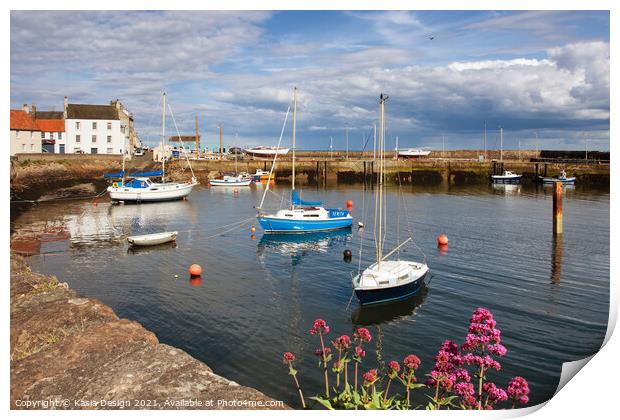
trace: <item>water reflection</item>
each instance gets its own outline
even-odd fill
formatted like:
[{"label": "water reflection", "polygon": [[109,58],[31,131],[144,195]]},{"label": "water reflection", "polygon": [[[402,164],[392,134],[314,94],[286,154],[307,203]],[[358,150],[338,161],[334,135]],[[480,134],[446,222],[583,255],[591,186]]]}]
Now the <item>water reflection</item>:
[{"label": "water reflection", "polygon": [[130,246],[127,251],[128,254],[148,254],[172,249],[177,248],[176,240],[175,241],[162,244],[150,246]]},{"label": "water reflection", "polygon": [[189,202],[185,200],[156,203],[121,205],[110,205],[108,212],[109,217],[114,227],[118,229],[125,230],[131,234],[147,234],[165,231],[167,226],[170,221],[175,219],[178,215],[183,214],[184,218],[191,217],[195,212]]},{"label": "water reflection", "polygon": [[420,293],[406,300],[396,302],[392,302],[388,304],[382,305],[359,306],[351,315],[351,320],[354,325],[377,325],[389,322],[397,321],[406,319],[413,315],[422,305],[428,293],[428,288],[424,285]]},{"label": "water reflection", "polygon": [[295,234],[264,234],[259,242],[257,246],[257,254],[261,263],[269,250],[281,255],[290,255],[294,265],[298,264],[304,256],[310,253],[327,253],[333,247],[337,245],[345,245],[351,238],[351,228],[331,231],[313,233]]},{"label": "water reflection", "polygon": [[492,184],[492,188],[494,193],[508,195],[506,196],[520,195],[521,191],[521,185],[519,184]]},{"label": "water reflection", "polygon": [[562,235],[557,235],[553,237],[551,259],[551,274],[550,278],[553,284],[559,284],[561,280],[562,260],[563,251],[564,247]]}]

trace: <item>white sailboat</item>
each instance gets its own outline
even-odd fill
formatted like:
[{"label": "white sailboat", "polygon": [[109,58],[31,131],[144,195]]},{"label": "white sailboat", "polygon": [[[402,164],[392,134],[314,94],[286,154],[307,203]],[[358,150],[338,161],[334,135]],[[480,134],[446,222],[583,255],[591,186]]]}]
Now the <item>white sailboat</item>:
[{"label": "white sailboat", "polygon": [[[113,183],[107,190],[112,200],[120,202],[158,202],[182,199],[190,194],[194,186],[198,184],[196,177],[192,175],[191,181],[186,183],[170,182],[165,182],[165,157],[162,161],[162,170],[142,173],[126,174],[124,168],[124,155],[123,157],[123,169],[121,173],[107,174],[103,175],[107,178],[120,178],[120,180]],[[165,131],[166,105],[166,95],[164,91],[163,95],[162,130],[161,146],[164,151]],[[161,177],[162,182],[153,182],[150,177]]]},{"label": "white sailboat", "polygon": [[[325,231],[344,228],[349,228],[352,224],[352,217],[348,210],[322,207],[320,202],[303,201],[295,189],[295,178],[296,124],[297,88],[294,88],[293,103],[294,101],[293,122],[292,171],[291,204],[289,208],[280,210],[273,214],[266,214],[262,208],[266,194],[269,189],[269,183],[266,187],[258,210],[257,220],[266,233],[296,233]],[[276,155],[271,166],[271,174],[275,168]],[[271,175],[268,180],[272,179]]]},{"label": "white sailboat", "polygon": [[234,157],[235,165],[235,171],[234,175],[226,175],[219,179],[213,179],[209,181],[211,186],[249,186],[253,182],[253,178],[248,174],[244,172],[240,173],[238,172],[237,161],[237,153]]},{"label": "white sailboat", "polygon": [[375,197],[375,220],[379,222],[375,230],[376,234],[375,239],[376,262],[354,277],[352,281],[355,293],[362,305],[375,304],[405,299],[416,294],[421,290],[429,270],[427,265],[419,262],[402,260],[388,260],[392,255],[411,240],[411,236],[387,254],[383,256],[383,232],[385,221],[384,209],[385,205],[384,180],[385,143],[384,138],[384,107],[387,96],[381,93],[380,100],[380,129],[379,152],[379,171],[377,181],[377,189]]}]

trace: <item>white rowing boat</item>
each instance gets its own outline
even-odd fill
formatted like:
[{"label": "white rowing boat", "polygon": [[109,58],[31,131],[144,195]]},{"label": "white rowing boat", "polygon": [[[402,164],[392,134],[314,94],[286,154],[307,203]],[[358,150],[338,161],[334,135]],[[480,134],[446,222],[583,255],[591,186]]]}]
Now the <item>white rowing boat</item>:
[{"label": "white rowing boat", "polygon": [[132,246],[152,246],[175,241],[178,233],[176,230],[171,232],[163,232],[159,233],[142,235],[132,236],[128,237],[127,240]]}]

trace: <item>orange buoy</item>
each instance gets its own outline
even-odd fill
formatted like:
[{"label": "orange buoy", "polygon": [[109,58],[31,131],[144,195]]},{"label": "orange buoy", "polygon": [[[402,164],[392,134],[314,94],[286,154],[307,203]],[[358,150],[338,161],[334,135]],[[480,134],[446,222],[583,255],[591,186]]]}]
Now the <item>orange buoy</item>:
[{"label": "orange buoy", "polygon": [[437,241],[438,245],[448,245],[448,237],[443,233],[439,235],[438,234]]},{"label": "orange buoy", "polygon": [[439,254],[442,255],[446,255],[448,251],[448,245],[438,245]]},{"label": "orange buoy", "polygon": [[202,269],[200,265],[196,264],[192,264],[189,268],[189,272],[192,277],[197,277],[201,275],[202,273]]},{"label": "orange buoy", "polygon": [[347,208],[350,209],[353,207],[353,201],[351,200],[347,200],[346,205]]},{"label": "orange buoy", "polygon": [[256,229],[254,226],[255,225],[252,225],[250,230],[251,230],[252,233],[255,233]]},{"label": "orange buoy", "polygon": [[255,240],[256,237],[253,233],[251,236],[251,240]]}]

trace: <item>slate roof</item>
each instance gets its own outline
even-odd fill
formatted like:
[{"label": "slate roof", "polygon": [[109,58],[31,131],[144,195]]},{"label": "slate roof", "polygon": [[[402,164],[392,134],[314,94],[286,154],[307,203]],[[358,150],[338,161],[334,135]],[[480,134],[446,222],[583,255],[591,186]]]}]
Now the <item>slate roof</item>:
[{"label": "slate roof", "polygon": [[35,114],[35,119],[38,120],[62,120],[63,118],[63,112],[61,111],[37,111]]},{"label": "slate roof", "polygon": [[77,119],[100,120],[119,120],[118,112],[115,106],[109,105],[96,105],[74,104],[68,104],[67,109],[67,119]]}]

